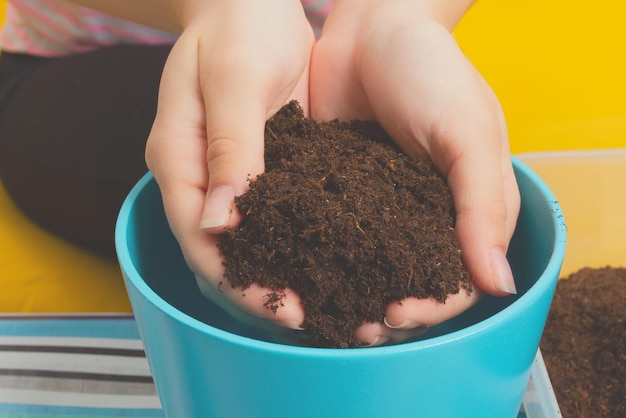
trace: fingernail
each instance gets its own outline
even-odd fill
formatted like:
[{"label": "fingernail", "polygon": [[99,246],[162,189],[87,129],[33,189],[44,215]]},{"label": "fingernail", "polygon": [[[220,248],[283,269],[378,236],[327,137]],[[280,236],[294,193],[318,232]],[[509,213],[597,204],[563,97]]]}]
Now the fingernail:
[{"label": "fingernail", "polygon": [[493,248],[490,253],[490,259],[492,276],[495,286],[502,291],[511,294],[517,294],[517,291],[513,275],[508,261],[503,250],[500,248]]},{"label": "fingernail", "polygon": [[383,321],[386,326],[392,329],[411,329],[417,327],[419,324],[417,322],[410,320],[406,320],[400,324],[398,325],[393,325],[389,323],[386,317],[385,317]]},{"label": "fingernail", "polygon": [[233,188],[229,186],[217,186],[207,197],[199,228],[204,229],[223,226],[227,224],[232,210],[232,203],[235,196],[235,192]]},{"label": "fingernail", "polygon": [[386,336],[378,335],[369,345],[368,343],[368,347],[373,347],[382,345],[390,341],[390,338]]}]

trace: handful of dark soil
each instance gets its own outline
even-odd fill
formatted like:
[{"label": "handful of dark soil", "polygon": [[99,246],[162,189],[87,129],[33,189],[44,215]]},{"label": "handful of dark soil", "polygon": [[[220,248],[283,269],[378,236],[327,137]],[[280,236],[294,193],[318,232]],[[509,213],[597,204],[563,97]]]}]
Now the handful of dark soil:
[{"label": "handful of dark soil", "polygon": [[250,191],[236,199],[237,206],[244,219],[240,226],[223,233],[219,247],[225,259],[225,277],[233,287],[255,283],[276,290],[268,298],[266,306],[273,310],[280,309],[281,290],[289,286],[298,293],[306,313],[303,333],[307,344],[322,347],[357,347],[354,332],[364,322],[378,322],[384,319],[387,304],[408,297],[433,298],[444,304],[449,294],[471,290],[471,280],[461,260],[461,252],[454,233],[455,215],[451,196],[445,180],[429,160],[413,160],[400,151],[377,123],[363,121],[322,123],[306,118],[296,102],[291,102],[266,123],[265,138],[266,172],[250,183]]}]

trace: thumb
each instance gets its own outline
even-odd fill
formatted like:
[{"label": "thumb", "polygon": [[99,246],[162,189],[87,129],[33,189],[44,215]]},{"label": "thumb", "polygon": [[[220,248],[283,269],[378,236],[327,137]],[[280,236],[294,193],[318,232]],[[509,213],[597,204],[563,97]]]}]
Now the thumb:
[{"label": "thumb", "polygon": [[236,208],[234,198],[246,192],[251,181],[264,171],[264,134],[266,121],[290,100],[294,99],[300,102],[306,112],[308,108],[308,61],[303,59],[302,68],[297,67],[287,75],[275,69],[271,60],[260,58],[252,65],[242,65],[240,60],[233,59],[238,65],[222,65],[219,69],[208,72],[199,78],[205,106],[206,134],[207,140],[206,157],[208,172],[208,184],[206,197],[199,227],[211,233],[222,233],[226,228],[237,226],[242,219]]},{"label": "thumb", "polygon": [[456,224],[457,238],[463,252],[464,261],[476,285],[485,292],[500,296],[517,293],[512,271],[506,258],[506,253],[515,225],[519,208],[519,195],[508,153],[500,152],[496,146],[489,151],[478,152],[471,150],[453,162],[448,173],[448,180],[454,200],[457,215]]},{"label": "thumb", "polygon": [[248,105],[248,109],[242,112],[245,106],[234,98],[226,102],[222,102],[218,108],[207,106],[207,143],[206,158],[209,178],[206,197],[199,227],[213,233],[221,233],[228,227],[234,227],[240,222],[241,216],[236,209],[234,198],[246,192],[249,186],[249,182],[264,171],[264,129],[266,118],[266,112],[260,109],[255,109]]},{"label": "thumb", "polygon": [[[203,94],[205,98],[207,146],[206,155],[208,174],[208,183],[206,197],[199,227],[211,233],[221,233],[227,228],[237,226],[242,218],[235,205],[234,198],[243,194],[248,190],[250,182],[264,171],[264,135],[266,121],[290,100],[298,100],[306,113],[308,109],[308,75],[306,71],[297,82],[293,83],[273,94],[266,91],[265,86],[258,86],[256,77],[248,78],[249,83],[242,83],[245,78],[239,77],[236,89],[232,83],[212,83]],[[229,86],[227,92],[219,92],[224,85]]]}]

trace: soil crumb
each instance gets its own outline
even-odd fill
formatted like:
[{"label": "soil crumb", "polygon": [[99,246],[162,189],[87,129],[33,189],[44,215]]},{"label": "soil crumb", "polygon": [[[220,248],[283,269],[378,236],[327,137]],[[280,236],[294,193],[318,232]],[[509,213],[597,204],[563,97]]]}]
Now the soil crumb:
[{"label": "soil crumb", "polygon": [[462,262],[461,251],[455,236],[455,214],[451,195],[445,180],[429,159],[411,159],[396,147],[380,125],[370,121],[318,122],[305,117],[297,102],[291,102],[267,122],[265,133],[265,154],[266,172],[250,182],[250,190],[236,199],[237,208],[245,218],[241,224],[222,235],[219,246],[224,257],[225,277],[233,287],[247,287],[254,283],[276,290],[268,297],[267,308],[275,311],[281,307],[281,290],[289,286],[299,294],[306,314],[303,334],[306,345],[321,347],[358,347],[354,331],[365,322],[378,322],[384,320],[386,304],[409,297],[433,298],[444,304],[449,295],[462,291],[471,292],[471,279]]},{"label": "soil crumb", "polygon": [[541,350],[563,417],[568,418],[626,418],[626,324],[625,320],[626,280],[626,269],[606,267],[598,269],[584,268],[565,279],[559,280],[541,343]]}]

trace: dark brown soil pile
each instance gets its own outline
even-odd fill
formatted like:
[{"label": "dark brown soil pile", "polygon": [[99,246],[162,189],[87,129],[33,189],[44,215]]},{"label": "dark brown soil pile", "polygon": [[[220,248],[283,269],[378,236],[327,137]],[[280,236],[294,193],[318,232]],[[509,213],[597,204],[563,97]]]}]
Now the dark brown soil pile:
[{"label": "dark brown soil pile", "polygon": [[286,106],[267,123],[265,134],[266,172],[250,183],[250,191],[235,200],[244,218],[242,224],[223,235],[219,246],[225,258],[226,277],[233,286],[249,286],[253,281],[277,291],[268,297],[267,309],[280,309],[280,290],[290,286],[300,295],[306,314],[305,330],[306,344],[323,347],[356,347],[354,332],[364,322],[383,321],[387,304],[411,296],[422,298],[432,297],[444,304],[448,295],[471,290],[470,278],[461,261],[461,252],[454,234],[455,216],[451,196],[445,180],[428,160],[412,160],[398,150],[378,124],[365,121],[320,123],[305,117],[296,102]]},{"label": "dark brown soil pile", "polygon": [[626,268],[607,268],[600,269],[585,268],[558,283],[541,344],[541,350],[564,418],[583,418],[626,418],[626,304]]}]

